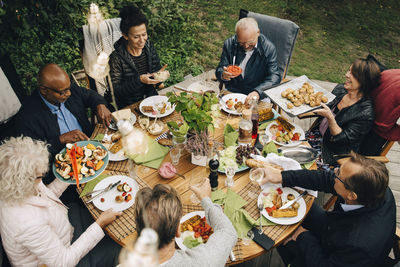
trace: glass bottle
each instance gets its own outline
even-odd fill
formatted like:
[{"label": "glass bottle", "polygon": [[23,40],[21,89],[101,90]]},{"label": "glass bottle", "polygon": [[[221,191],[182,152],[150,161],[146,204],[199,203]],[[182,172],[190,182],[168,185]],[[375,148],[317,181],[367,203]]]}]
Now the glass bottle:
[{"label": "glass bottle", "polygon": [[246,144],[250,144],[252,140],[252,128],[253,126],[251,120],[251,110],[247,109],[244,109],[242,112],[242,118],[240,122],[239,123],[239,135],[238,139],[239,143]]},{"label": "glass bottle", "polygon": [[259,117],[258,110],[258,101],[256,96],[253,96],[252,100],[251,113],[251,120],[253,125],[252,126],[252,139],[256,139],[258,134],[258,121]]}]

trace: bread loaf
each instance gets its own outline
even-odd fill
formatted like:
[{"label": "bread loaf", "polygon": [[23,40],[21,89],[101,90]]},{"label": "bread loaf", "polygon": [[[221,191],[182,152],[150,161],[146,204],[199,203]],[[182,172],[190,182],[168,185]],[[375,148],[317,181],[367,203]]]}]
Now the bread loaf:
[{"label": "bread loaf", "polygon": [[253,168],[263,168],[267,166],[275,168],[281,170],[283,170],[284,169],[280,166],[276,164],[268,163],[259,160],[251,159],[247,159],[246,162],[245,162],[248,167]]}]

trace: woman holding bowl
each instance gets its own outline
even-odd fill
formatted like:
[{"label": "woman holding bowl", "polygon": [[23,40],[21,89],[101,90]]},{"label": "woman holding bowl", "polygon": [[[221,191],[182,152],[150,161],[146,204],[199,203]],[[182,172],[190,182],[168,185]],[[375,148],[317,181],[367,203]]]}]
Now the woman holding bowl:
[{"label": "woman holding bowl", "polygon": [[336,97],[329,105],[321,104],[323,109],[319,109],[313,112],[320,116],[319,122],[314,130],[322,135],[322,154],[323,162],[330,165],[335,165],[336,161],[333,155],[343,155],[347,154],[351,151],[358,152],[364,137],[372,128],[374,118],[374,114],[372,102],[369,96],[372,90],[378,86],[380,78],[380,70],[377,64],[371,60],[367,59],[356,59],[346,74],[346,79],[344,84],[339,84],[334,88],[332,92]]},{"label": "woman holding bowl", "polygon": [[131,6],[127,6],[122,9],[120,13],[121,21],[120,28],[123,36],[114,44],[115,49],[110,56],[110,73],[113,85],[118,108],[122,108],[150,96],[158,94],[156,90],[156,85],[169,77],[169,73],[165,71],[165,77],[155,77],[156,73],[161,70],[160,60],[153,44],[148,39],[147,29],[148,21],[146,17],[142,14],[138,8]]},{"label": "woman holding bowl", "polygon": [[49,154],[46,143],[34,140],[29,137],[18,137],[9,139],[0,145],[0,233],[3,245],[11,264],[15,266],[39,266],[44,264],[48,266],[115,266],[120,247],[108,237],[104,238],[103,228],[114,220],[122,212],[115,212],[110,209],[102,213],[94,223],[87,209],[76,203],[68,208],[60,201],[59,197],[69,184],[64,183],[57,179],[47,186],[43,184],[42,178],[48,170]]}]

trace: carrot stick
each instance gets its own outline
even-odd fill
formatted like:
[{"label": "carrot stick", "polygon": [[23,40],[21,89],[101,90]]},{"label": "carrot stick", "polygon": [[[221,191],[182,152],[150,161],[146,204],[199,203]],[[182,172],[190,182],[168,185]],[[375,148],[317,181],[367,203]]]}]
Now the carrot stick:
[{"label": "carrot stick", "polygon": [[77,188],[79,188],[79,182],[77,166],[76,158],[75,147],[72,147],[71,152],[70,150],[70,155],[71,161],[74,177],[76,181]]}]

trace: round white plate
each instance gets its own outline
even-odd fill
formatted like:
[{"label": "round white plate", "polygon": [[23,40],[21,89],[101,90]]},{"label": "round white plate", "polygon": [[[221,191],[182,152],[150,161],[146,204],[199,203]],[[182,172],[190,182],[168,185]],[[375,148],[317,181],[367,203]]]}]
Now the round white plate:
[{"label": "round white plate", "polygon": [[[125,182],[133,189],[130,193],[132,195],[132,199],[128,202],[122,201],[124,202],[119,203],[114,200],[117,195],[122,195],[122,192],[119,192],[116,187],[97,198],[92,203],[99,209],[103,211],[108,210],[106,209],[112,208],[116,211],[122,211],[127,209],[133,205],[135,200],[135,196],[138,190],[139,190],[139,186],[135,180],[127,176],[120,175],[116,175],[105,178],[98,183],[93,190],[98,190],[106,188],[110,184],[115,183],[121,180],[121,184]],[[101,202],[102,197],[104,200],[104,202]]]},{"label": "round white plate", "polygon": [[232,99],[236,104],[235,99],[236,99],[244,104],[247,96],[243,94],[239,93],[232,93],[223,96],[220,102],[222,109],[226,112],[235,115],[241,115],[241,112],[238,112],[235,110],[228,109],[225,103],[230,99]]},{"label": "round white plate", "polygon": [[[302,142],[296,141],[292,141],[289,143],[288,144],[276,141],[273,134],[270,131],[270,127],[273,125],[280,125],[275,121],[268,125],[265,131],[265,133],[271,136],[274,143],[279,145],[281,146],[290,147],[299,145]],[[299,126],[291,122],[291,124],[295,127],[293,131],[293,133],[297,133],[296,132],[300,133],[300,140],[305,139],[305,134],[303,129]]]},{"label": "round white plate", "polygon": [[219,90],[218,86],[214,83],[202,81],[196,81],[188,86],[187,89],[189,91],[199,93],[203,93],[210,90],[216,93],[217,97],[219,94]]},{"label": "round white plate", "polygon": [[[184,222],[194,216],[199,215],[202,219],[205,215],[205,211],[195,211],[184,215],[181,219],[180,222],[180,224]],[[188,249],[183,243],[183,239],[180,237],[175,237],[175,241],[179,248],[184,251],[184,250]],[[180,228],[180,225],[179,226]]]},{"label": "round white plate", "polygon": [[[134,125],[136,121],[136,116],[135,114],[131,112],[131,114],[130,121],[132,125]],[[113,120],[112,120],[109,126],[108,127],[113,130],[118,130],[117,126]]]},{"label": "round white plate", "polygon": [[[263,208],[262,215],[272,222],[282,225],[289,225],[294,224],[298,222],[305,216],[306,210],[306,204],[303,198],[302,198],[297,201],[300,205],[299,209],[298,210],[298,214],[296,217],[280,218],[275,218],[268,215],[267,211]],[[277,185],[271,184],[271,185],[264,189],[263,192],[269,192],[271,187],[272,188],[276,188],[280,187],[283,191],[282,196],[282,202],[286,202],[287,200],[287,195],[289,194],[293,194],[296,198],[300,194],[295,190],[291,188],[285,187],[280,186],[282,185]],[[258,197],[257,206],[262,203],[262,195],[263,197],[262,191]]]},{"label": "round white plate", "polygon": [[[172,103],[168,102],[168,97],[164,96],[157,95],[155,96],[151,96],[143,100],[140,104],[139,108],[142,114],[149,117],[154,118],[158,117],[159,118],[165,117],[171,114],[172,114],[175,109],[175,106],[171,106],[171,104]],[[155,103],[165,102],[167,104],[167,108],[164,114],[153,115],[151,112],[143,112],[142,107],[145,106],[153,106],[153,109],[155,109]],[[169,106],[169,110],[168,108]]]},{"label": "round white plate", "polygon": [[[127,158],[124,153],[124,150],[122,149],[117,152],[118,153],[113,153],[108,149],[111,148],[114,143],[111,144],[109,144],[107,148],[109,153],[109,160],[112,161],[122,161],[127,159]],[[103,140],[107,141],[111,141],[111,139],[112,135],[105,134],[105,135]],[[105,143],[104,145],[106,145]]]}]

